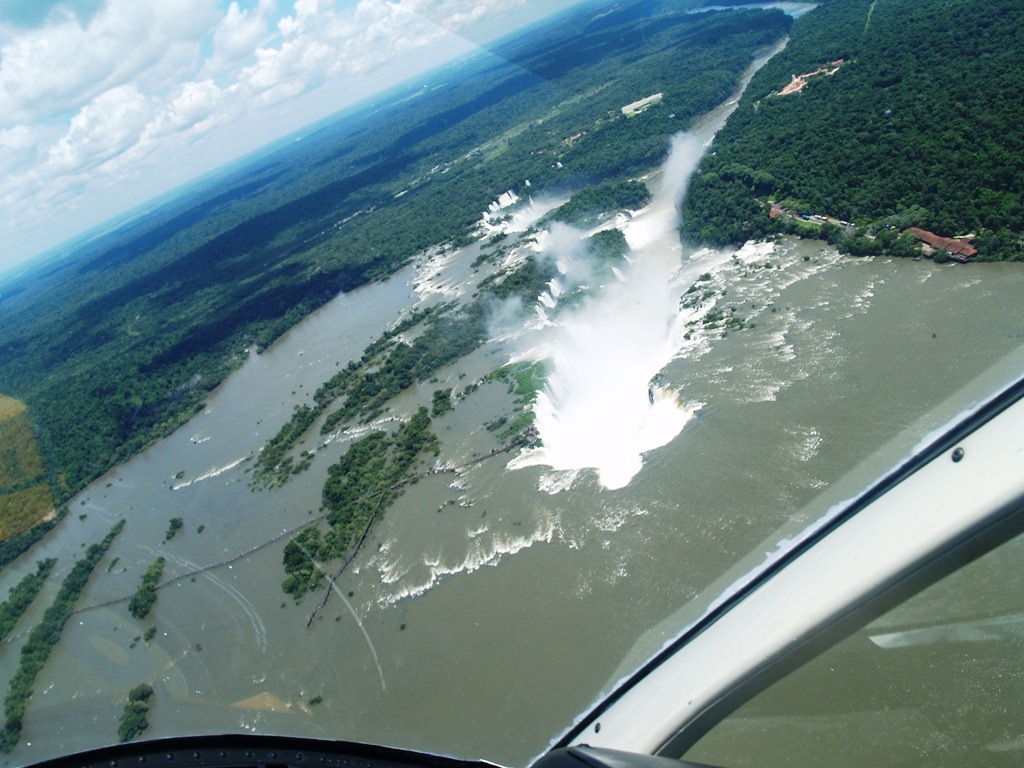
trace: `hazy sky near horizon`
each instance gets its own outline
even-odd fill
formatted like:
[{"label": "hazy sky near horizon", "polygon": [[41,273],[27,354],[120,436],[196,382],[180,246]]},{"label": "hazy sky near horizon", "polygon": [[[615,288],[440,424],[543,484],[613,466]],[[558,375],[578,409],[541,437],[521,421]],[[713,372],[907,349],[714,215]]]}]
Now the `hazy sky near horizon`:
[{"label": "hazy sky near horizon", "polygon": [[580,1],[576,0],[87,0],[4,0],[0,5],[0,243],[0,273],[46,249],[201,174],[422,71],[469,52],[484,43]]}]

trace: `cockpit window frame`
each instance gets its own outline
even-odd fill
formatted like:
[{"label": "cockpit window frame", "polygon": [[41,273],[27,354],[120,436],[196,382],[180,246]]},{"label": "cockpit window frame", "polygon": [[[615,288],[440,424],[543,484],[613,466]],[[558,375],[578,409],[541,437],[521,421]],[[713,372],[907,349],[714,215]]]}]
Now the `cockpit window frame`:
[{"label": "cockpit window frame", "polygon": [[[1014,471],[1014,459],[1024,453],[1024,382],[1022,378],[966,412],[913,455],[850,502],[826,513],[753,571],[736,581],[699,619],[688,626],[658,654],[585,715],[553,747],[594,746],[678,758],[723,717],[766,687],[904,600],[1024,530],[1024,472]],[[928,536],[910,537],[903,526],[930,522]],[[858,555],[864,559],[863,573],[847,572]],[[842,583],[842,595],[830,596],[826,590]]]}]

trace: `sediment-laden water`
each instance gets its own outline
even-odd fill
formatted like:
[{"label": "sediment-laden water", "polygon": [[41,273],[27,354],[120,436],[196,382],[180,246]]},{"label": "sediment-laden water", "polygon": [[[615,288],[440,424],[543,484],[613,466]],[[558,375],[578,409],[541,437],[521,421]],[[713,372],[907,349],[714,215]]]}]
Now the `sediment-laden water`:
[{"label": "sediment-laden water", "polygon": [[[327,468],[366,427],[323,439],[315,428],[303,447],[316,452],[312,468],[279,490],[253,492],[248,483],[252,458],[292,411],[412,303],[470,297],[481,275],[471,268],[481,247],[430,255],[393,278],[340,297],[240,369],[210,399],[205,410],[182,429],[100,480],[72,501],[70,517],[29,558],[59,556],[58,572],[15,633],[0,646],[0,684],[7,685],[22,643],[84,543],[96,541],[122,516],[129,524],[101,565],[35,686],[15,764],[112,742],[127,691],[141,681],[155,686],[150,735],[251,730],[377,742],[521,764],[533,757],[621,674],[639,663],[715,595],[708,588],[744,556],[762,557],[778,527],[802,522],[866,484],[967,403],[1009,376],[1013,365],[982,374],[1022,345],[1024,270],[1010,265],[954,265],[841,257],[822,243],[786,239],[726,252],[684,250],[674,232],[680,185],[725,113],[678,141],[666,172],[648,181],[656,193],[652,206],[618,221],[632,249],[615,276],[576,307],[559,310],[556,284],[539,303],[495,319],[495,340],[394,401],[379,426],[409,413],[442,386],[461,390],[512,359],[545,358],[550,374],[535,408],[543,447],[500,456],[416,483],[385,515],[308,633],[304,621],[321,594],[296,604],[280,590],[283,540],[263,545],[320,514],[320,490]],[[483,423],[512,407],[503,384],[488,384],[471,393],[433,425],[444,446],[438,463],[459,463],[498,445]],[[161,590],[151,616],[134,621],[123,602],[97,607],[133,592],[144,570],[159,554],[167,559],[165,578],[185,577]],[[562,261],[564,278],[578,267],[558,232],[538,240],[545,256]],[[28,559],[0,575],[0,591],[34,567]],[[169,543],[163,539],[170,517],[182,517],[184,529]],[[139,639],[150,625],[157,628],[151,644]],[[529,199],[515,213],[528,221]]]}]

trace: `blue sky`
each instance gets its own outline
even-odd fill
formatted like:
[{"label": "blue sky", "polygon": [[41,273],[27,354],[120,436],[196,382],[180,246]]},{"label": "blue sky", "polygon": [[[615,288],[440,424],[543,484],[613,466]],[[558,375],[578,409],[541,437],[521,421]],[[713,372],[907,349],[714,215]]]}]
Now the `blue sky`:
[{"label": "blue sky", "polygon": [[6,0],[0,4],[0,244],[0,272],[122,212],[260,146],[412,75],[473,50],[478,45],[579,1],[567,0]]}]

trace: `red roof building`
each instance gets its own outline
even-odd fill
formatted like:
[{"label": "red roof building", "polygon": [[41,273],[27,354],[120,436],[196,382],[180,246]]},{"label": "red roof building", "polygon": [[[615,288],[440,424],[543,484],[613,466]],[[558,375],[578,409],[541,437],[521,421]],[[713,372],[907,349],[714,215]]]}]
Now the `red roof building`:
[{"label": "red roof building", "polygon": [[962,262],[966,262],[978,253],[977,249],[972,246],[963,238],[945,238],[917,227],[909,227],[905,232],[912,234],[932,247],[947,251],[953,259]]}]

